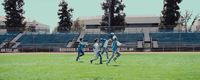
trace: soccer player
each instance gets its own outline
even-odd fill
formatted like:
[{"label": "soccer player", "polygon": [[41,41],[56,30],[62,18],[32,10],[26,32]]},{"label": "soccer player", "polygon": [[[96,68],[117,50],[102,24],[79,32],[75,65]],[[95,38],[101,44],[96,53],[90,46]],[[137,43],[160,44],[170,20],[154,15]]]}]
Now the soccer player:
[{"label": "soccer player", "polygon": [[80,56],[81,58],[84,54],[84,50],[83,50],[87,45],[88,44],[84,43],[82,38],[80,38],[80,40],[77,51],[78,51],[78,54],[76,60],[77,61],[81,60],[80,59]]},{"label": "soccer player", "polygon": [[111,38],[112,40],[116,38],[117,40],[117,36],[113,33],[111,33]]},{"label": "soccer player", "polygon": [[100,64],[102,64],[102,57],[100,53],[100,51],[99,40],[97,39],[95,39],[95,42],[93,46],[93,50],[95,54],[95,57],[94,58],[90,60],[91,65],[92,63],[92,62],[96,60],[100,57]]},{"label": "soccer player", "polygon": [[[118,46],[123,45],[117,40],[117,38],[114,38],[112,42],[112,54],[108,61],[107,61],[107,63],[106,63],[108,65],[112,59],[116,62],[117,59],[122,55],[120,53],[118,49]],[[117,55],[115,56],[115,54]],[[114,56],[115,56],[115,57]],[[114,59],[113,58],[114,58]]]},{"label": "soccer player", "polygon": [[105,39],[101,38],[100,40],[101,44],[101,50],[102,48],[101,54],[105,54],[103,53],[106,52],[106,56],[107,60],[109,59],[108,52],[108,44],[110,40]]}]

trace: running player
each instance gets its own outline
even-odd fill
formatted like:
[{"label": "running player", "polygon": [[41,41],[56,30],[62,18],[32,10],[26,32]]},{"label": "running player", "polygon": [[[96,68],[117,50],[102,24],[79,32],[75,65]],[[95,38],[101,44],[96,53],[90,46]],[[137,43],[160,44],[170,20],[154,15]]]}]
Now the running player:
[{"label": "running player", "polygon": [[87,43],[84,43],[82,38],[80,38],[80,40],[77,51],[78,51],[78,54],[76,60],[77,61],[81,60],[80,59],[80,56],[81,58],[84,54],[84,50],[83,50],[87,45]]},{"label": "running player", "polygon": [[[106,63],[108,65],[112,59],[116,62],[117,59],[122,55],[120,53],[118,49],[118,46],[123,45],[117,40],[117,38],[114,38],[112,42],[112,54],[108,61],[107,61],[107,63]],[[115,54],[117,55],[115,56]],[[115,56],[115,57],[114,56]],[[114,58],[114,59],[113,58]]]},{"label": "running player", "polygon": [[107,61],[109,59],[108,52],[108,44],[110,40],[105,39],[101,38],[100,40],[101,44],[101,54],[104,54],[105,51],[106,55]]},{"label": "running player", "polygon": [[92,63],[92,62],[98,59],[99,57],[100,59],[100,64],[102,64],[102,57],[100,51],[99,40],[97,39],[95,39],[95,42],[93,46],[93,50],[95,54],[95,57],[94,58],[90,60],[91,65]]}]

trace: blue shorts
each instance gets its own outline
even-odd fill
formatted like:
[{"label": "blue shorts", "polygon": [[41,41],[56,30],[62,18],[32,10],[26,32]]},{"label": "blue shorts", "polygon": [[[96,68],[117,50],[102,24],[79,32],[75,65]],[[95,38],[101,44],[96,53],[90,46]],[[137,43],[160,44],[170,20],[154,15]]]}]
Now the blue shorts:
[{"label": "blue shorts", "polygon": [[84,54],[84,51],[80,49],[78,49],[78,54],[80,54],[80,55]]}]

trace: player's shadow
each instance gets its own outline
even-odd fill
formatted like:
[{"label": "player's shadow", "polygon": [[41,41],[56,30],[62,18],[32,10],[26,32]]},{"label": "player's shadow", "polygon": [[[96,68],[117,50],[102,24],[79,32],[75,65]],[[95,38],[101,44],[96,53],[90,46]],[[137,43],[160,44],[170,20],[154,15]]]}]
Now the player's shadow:
[{"label": "player's shadow", "polygon": [[84,63],[84,61],[79,61],[79,63]]},{"label": "player's shadow", "polygon": [[96,65],[101,65],[103,64],[95,63],[93,64]]},{"label": "player's shadow", "polygon": [[121,65],[110,65],[114,67],[119,67]]}]

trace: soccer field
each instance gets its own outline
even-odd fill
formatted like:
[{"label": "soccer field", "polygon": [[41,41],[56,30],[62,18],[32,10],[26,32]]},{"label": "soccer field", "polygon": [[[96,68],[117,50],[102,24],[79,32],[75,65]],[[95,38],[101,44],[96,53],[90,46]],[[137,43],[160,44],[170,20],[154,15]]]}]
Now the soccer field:
[{"label": "soccer field", "polygon": [[[106,66],[105,61],[103,65],[99,65],[99,60],[94,62],[93,64],[90,64],[89,61],[93,56],[93,54],[87,54],[83,57],[82,57],[80,62],[76,62],[75,59],[76,55],[74,54],[45,54],[42,53],[38,54],[0,54],[0,80],[199,80],[200,78],[200,54],[192,53],[185,53],[179,54],[181,53],[165,54],[123,54],[120,58],[117,63],[116,63],[112,61],[110,65]],[[105,60],[105,55],[103,55],[103,56]]]}]

